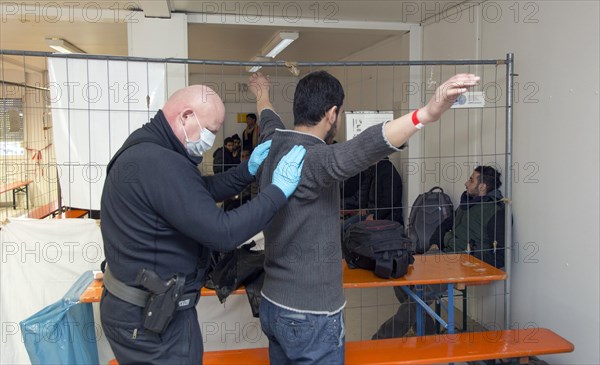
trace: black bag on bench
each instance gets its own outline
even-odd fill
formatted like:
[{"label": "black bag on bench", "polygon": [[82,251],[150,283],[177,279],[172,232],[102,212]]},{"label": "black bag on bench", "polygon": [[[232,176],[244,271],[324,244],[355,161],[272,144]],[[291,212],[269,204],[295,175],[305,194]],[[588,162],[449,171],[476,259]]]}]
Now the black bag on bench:
[{"label": "black bag on bench", "polygon": [[242,246],[233,251],[225,253],[220,253],[214,252],[212,257],[209,271],[207,275],[207,280],[204,286],[215,291],[220,302],[224,303],[228,296],[234,291],[244,285],[251,309],[254,317],[258,318],[259,307],[261,298],[261,291],[264,278],[264,251],[260,250],[255,251],[251,249],[257,244],[253,241]]},{"label": "black bag on bench", "polygon": [[412,243],[405,235],[403,226],[397,222],[386,220],[367,220],[351,225],[345,232],[342,248],[344,256],[349,268],[361,268],[374,271],[377,276],[384,278],[398,278],[403,276],[407,273],[409,265],[413,263],[414,259],[411,250]]}]

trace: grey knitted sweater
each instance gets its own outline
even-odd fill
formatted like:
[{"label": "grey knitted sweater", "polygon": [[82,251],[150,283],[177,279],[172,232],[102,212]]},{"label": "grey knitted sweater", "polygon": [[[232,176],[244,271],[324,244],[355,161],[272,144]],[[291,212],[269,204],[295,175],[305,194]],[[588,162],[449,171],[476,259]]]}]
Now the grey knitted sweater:
[{"label": "grey knitted sweater", "polygon": [[270,152],[257,174],[261,188],[269,185],[278,161],[296,144],[303,145],[307,150],[299,186],[284,208],[279,211],[264,231],[265,241],[265,277],[262,294],[276,304],[298,311],[325,314],[340,311],[345,304],[342,282],[342,259],[339,214],[339,192],[338,183],[358,173],[385,156],[397,150],[386,141],[383,132],[383,125],[377,125],[369,128],[350,141],[327,146],[320,138],[301,132],[286,130],[279,116],[274,111],[266,109],[261,113],[260,120],[261,141],[273,139]]}]

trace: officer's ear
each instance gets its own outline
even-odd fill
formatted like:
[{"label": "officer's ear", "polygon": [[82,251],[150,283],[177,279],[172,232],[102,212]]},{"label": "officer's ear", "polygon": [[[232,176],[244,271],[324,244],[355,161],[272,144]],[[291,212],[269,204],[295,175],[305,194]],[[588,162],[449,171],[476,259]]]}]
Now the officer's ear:
[{"label": "officer's ear", "polygon": [[189,118],[193,116],[194,112],[192,109],[188,108],[187,108],[183,110],[180,115],[181,115],[182,122],[185,126],[185,124]]}]

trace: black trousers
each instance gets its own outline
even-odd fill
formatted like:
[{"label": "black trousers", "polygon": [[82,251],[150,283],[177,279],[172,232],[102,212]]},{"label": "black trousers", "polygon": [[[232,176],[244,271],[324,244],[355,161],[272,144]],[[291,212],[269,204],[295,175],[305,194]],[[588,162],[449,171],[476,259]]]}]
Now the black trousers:
[{"label": "black trousers", "polygon": [[202,364],[203,342],[195,308],[176,312],[173,319],[166,329],[160,334],[145,330],[141,325],[143,312],[143,308],[134,305],[123,301],[111,294],[105,289],[100,303],[101,321],[104,332],[117,360],[120,365],[135,364]]}]

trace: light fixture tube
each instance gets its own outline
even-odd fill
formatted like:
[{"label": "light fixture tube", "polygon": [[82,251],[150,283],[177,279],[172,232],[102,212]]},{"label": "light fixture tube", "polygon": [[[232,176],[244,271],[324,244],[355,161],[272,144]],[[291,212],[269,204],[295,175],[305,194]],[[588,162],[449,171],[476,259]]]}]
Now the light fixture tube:
[{"label": "light fixture tube", "polygon": [[46,38],[45,40],[48,46],[56,51],[60,53],[87,53],[82,50],[74,45],[65,40],[61,38]]},{"label": "light fixture tube", "polygon": [[266,57],[274,58],[293,42],[294,40],[298,39],[298,32],[279,32],[269,43],[266,48],[264,52]]}]

